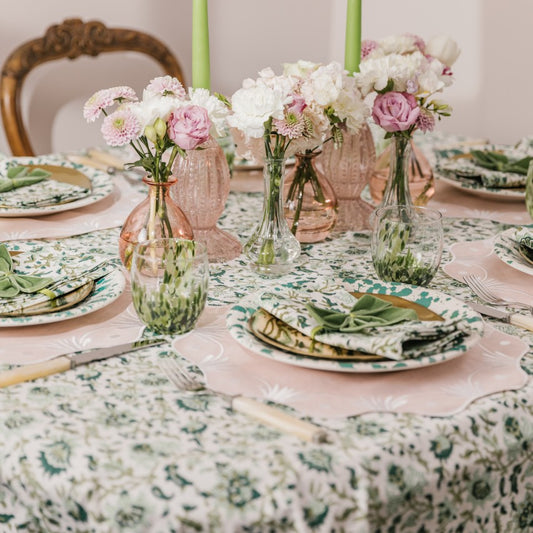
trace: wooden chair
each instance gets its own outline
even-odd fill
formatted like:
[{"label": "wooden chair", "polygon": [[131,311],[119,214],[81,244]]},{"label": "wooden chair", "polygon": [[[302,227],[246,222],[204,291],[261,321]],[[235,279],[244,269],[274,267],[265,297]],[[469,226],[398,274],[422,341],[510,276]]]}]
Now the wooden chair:
[{"label": "wooden chair", "polygon": [[166,74],[176,77],[184,84],[184,79],[179,62],[169,49],[158,39],[146,33],[129,29],[109,28],[99,21],[84,22],[79,19],[67,19],[62,23],[49,27],[43,37],[26,42],[13,51],[3,65],[0,83],[0,105],[6,137],[14,156],[30,156],[35,155],[22,119],[21,100],[21,91],[26,77],[31,70],[44,63],[66,58],[73,60],[81,56],[97,56],[103,53],[131,51],[147,55],[159,63]]}]

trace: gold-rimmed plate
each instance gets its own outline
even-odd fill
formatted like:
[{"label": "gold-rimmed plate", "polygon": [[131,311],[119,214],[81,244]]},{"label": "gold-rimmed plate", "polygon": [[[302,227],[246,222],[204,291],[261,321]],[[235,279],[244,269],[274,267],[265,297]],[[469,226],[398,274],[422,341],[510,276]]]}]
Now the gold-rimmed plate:
[{"label": "gold-rimmed plate", "polygon": [[[258,308],[252,315],[248,323],[251,332],[258,338],[264,342],[278,348],[295,354],[341,361],[386,361],[387,359],[380,356],[334,346],[317,341],[304,334],[272,315],[262,308]],[[375,296],[398,307],[415,310],[420,321],[444,321],[440,315],[421,305],[393,295],[378,294]],[[366,293],[358,292],[352,292],[358,299]]]},{"label": "gold-rimmed plate", "polygon": [[31,168],[39,167],[48,170],[52,175],[48,178],[59,182],[77,185],[88,190],[88,194],[80,198],[50,205],[34,206],[0,206],[0,217],[14,217],[41,216],[78,208],[93,204],[109,196],[114,191],[114,185],[112,179],[106,172],[51,156],[8,158],[0,160],[0,175],[6,175],[8,165],[25,165]]},{"label": "gold-rimmed plate", "polygon": [[227,317],[227,324],[229,332],[239,343],[256,354],[278,362],[318,370],[352,373],[375,373],[416,369],[442,363],[461,356],[479,342],[483,329],[483,321],[479,314],[475,312],[466,304],[447,294],[425,287],[418,287],[397,283],[366,279],[345,280],[344,288],[350,292],[359,293],[370,293],[376,296],[385,295],[408,301],[410,306],[415,303],[430,312],[429,317],[437,315],[445,320],[462,320],[464,336],[460,342],[443,348],[433,354],[399,361],[386,359],[374,360],[349,360],[345,358],[329,358],[291,352],[287,350],[287,342],[282,341],[283,349],[258,338],[249,328],[250,319],[260,306],[261,291],[247,296],[229,310]]},{"label": "gold-rimmed plate", "polygon": [[70,292],[56,298],[27,307],[23,309],[5,313],[0,313],[0,317],[24,317],[40,315],[57,312],[74,307],[86,299],[92,292],[95,284],[95,280],[90,280],[88,283]]}]

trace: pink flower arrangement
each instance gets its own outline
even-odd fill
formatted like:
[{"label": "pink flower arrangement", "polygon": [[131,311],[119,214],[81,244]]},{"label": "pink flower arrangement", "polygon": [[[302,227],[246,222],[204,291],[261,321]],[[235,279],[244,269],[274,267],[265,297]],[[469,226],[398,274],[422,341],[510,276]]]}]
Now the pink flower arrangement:
[{"label": "pink flower arrangement", "polygon": [[362,41],[362,59],[360,63],[360,72],[355,75],[358,86],[365,97],[374,94],[372,116],[375,122],[386,131],[385,138],[395,135],[411,136],[415,129],[425,132],[433,130],[436,120],[451,114],[451,107],[433,96],[441,92],[453,82],[451,67],[459,55],[460,51],[456,43],[451,38],[440,36],[426,42],[420,37],[411,33],[387,37],[377,41]]},{"label": "pink flower arrangement", "polygon": [[[163,76],[152,79],[144,90],[142,100],[138,99],[133,89],[125,86],[115,87],[98,91],[88,99],[83,108],[83,115],[88,122],[93,122],[103,114],[104,118],[101,129],[104,140],[109,146],[118,147],[130,144],[139,159],[129,164],[130,167],[142,166],[155,182],[166,182],[170,176],[175,158],[179,155],[185,157],[188,150],[196,149],[208,140],[211,135],[216,136],[222,135],[226,128],[227,105],[221,100],[204,89],[191,89],[187,92],[179,80],[170,76]],[[114,105],[118,106],[112,113],[106,111]]]}]

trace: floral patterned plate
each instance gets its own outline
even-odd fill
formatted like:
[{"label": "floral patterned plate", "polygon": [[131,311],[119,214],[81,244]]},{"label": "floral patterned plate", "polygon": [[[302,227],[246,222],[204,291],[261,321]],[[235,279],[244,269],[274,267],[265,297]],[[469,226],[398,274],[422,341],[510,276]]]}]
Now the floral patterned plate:
[{"label": "floral patterned plate", "polygon": [[479,342],[483,331],[483,322],[479,314],[473,311],[467,304],[436,290],[397,283],[391,283],[373,280],[345,280],[344,287],[348,292],[365,292],[377,294],[388,294],[404,298],[421,305],[444,318],[460,318],[468,323],[470,334],[463,338],[461,343],[434,355],[399,361],[339,361],[294,354],[273,347],[259,340],[249,329],[248,322],[259,306],[260,293],[255,293],[243,299],[239,304],[232,307],[227,316],[227,326],[232,336],[244,346],[257,354],[277,361],[307,368],[330,371],[361,373],[371,373],[396,371],[420,368],[444,362],[459,357]]},{"label": "floral patterned plate", "polygon": [[99,279],[95,282],[93,291],[88,297],[81,301],[79,305],[58,311],[39,315],[14,317],[0,317],[0,327],[29,326],[57,322],[75,318],[91,313],[109,305],[119,297],[124,291],[126,284],[126,280],[121,270],[117,268],[107,275]]},{"label": "floral patterned plate", "polygon": [[518,244],[513,239],[513,234],[517,231],[516,228],[511,228],[504,231],[498,235],[494,242],[493,249],[494,252],[497,257],[506,264],[513,268],[526,274],[533,275],[533,265],[520,253]]},{"label": "floral patterned plate", "polygon": [[[0,160],[0,175],[5,174],[7,166],[15,161],[17,164],[38,166],[45,167],[51,171],[55,168],[63,169],[68,168],[68,172],[62,173],[71,175],[70,178],[75,180],[78,173],[80,184],[90,182],[90,192],[85,196],[76,200],[44,206],[38,206],[32,205],[16,207],[0,207],[0,217],[22,217],[47,215],[77,208],[93,204],[107,197],[113,192],[114,186],[110,176],[106,172],[67,161],[58,156],[40,156],[36,157],[5,158]],[[22,192],[25,188],[17,190]]]},{"label": "floral patterned plate", "polygon": [[451,175],[445,175],[435,171],[435,176],[439,179],[449,184],[454,187],[473,194],[490,198],[497,198],[507,200],[519,200],[523,201],[525,197],[525,188],[489,188],[484,186],[477,180],[470,178],[464,178]]}]

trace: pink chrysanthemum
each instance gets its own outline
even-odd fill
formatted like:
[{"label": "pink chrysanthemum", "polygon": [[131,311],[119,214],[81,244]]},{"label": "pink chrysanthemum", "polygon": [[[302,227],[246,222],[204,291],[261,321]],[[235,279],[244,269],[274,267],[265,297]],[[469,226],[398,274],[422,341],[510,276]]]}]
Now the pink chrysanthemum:
[{"label": "pink chrysanthemum", "polygon": [[361,44],[361,59],[365,59],[372,51],[378,47],[378,43],[376,41],[372,40],[363,40]]},{"label": "pink chrysanthemum", "polygon": [[110,146],[122,146],[137,138],[140,132],[140,125],[136,117],[132,111],[127,109],[119,109],[105,118],[102,124],[101,131],[105,142]]},{"label": "pink chrysanthemum", "polygon": [[173,95],[179,98],[186,98],[186,92],[183,86],[177,78],[167,75],[152,79],[146,88],[146,90],[152,93],[157,94],[164,96]]},{"label": "pink chrysanthemum", "polygon": [[83,115],[87,122],[94,122],[100,115],[103,109],[110,106],[114,103],[113,98],[111,94],[109,89],[102,89],[93,94],[89,99],[85,102],[83,110]]},{"label": "pink chrysanthemum", "polygon": [[303,135],[305,128],[305,121],[302,115],[290,112],[286,113],[283,119],[275,119],[273,122],[274,127],[278,133],[290,139],[295,139],[300,137]]},{"label": "pink chrysanthemum", "polygon": [[416,125],[419,130],[425,133],[429,131],[433,131],[435,124],[435,119],[433,114],[427,109],[421,108],[420,113],[417,120]]},{"label": "pink chrysanthemum", "polygon": [[138,100],[137,96],[132,88],[128,86],[116,86],[118,87],[113,87],[108,90],[113,100],[116,102],[122,103],[128,101],[136,101]]}]

